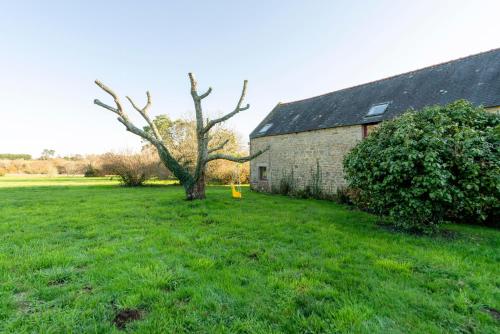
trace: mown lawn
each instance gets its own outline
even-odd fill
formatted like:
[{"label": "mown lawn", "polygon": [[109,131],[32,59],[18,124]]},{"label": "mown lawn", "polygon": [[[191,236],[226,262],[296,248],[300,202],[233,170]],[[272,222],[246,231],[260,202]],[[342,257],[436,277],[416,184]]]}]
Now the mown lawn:
[{"label": "mown lawn", "polygon": [[377,226],[375,217],[327,201],[302,200],[250,192],[245,188],[243,201],[232,201],[228,187],[209,187],[207,201],[186,202],[181,187],[159,185],[140,188],[124,188],[106,179],[60,178],[25,178],[1,177],[0,182],[0,333],[102,333],[127,331],[141,333],[320,333],[498,333],[500,302],[500,231],[490,228],[467,226],[447,226],[453,233],[435,237],[424,237],[401,234]]}]

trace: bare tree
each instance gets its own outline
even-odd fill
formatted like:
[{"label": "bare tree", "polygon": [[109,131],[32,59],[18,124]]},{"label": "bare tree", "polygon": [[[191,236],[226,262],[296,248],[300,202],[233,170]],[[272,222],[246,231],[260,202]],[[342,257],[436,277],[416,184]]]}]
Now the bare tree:
[{"label": "bare tree", "polygon": [[193,172],[182,166],[177,159],[175,159],[165,144],[156,126],[149,116],[148,111],[151,106],[151,97],[149,92],[146,92],[147,102],[143,109],[137,106],[130,97],[126,97],[133,107],[146,121],[151,131],[146,131],[136,126],[131,122],[120,101],[116,93],[110,88],[97,80],[95,82],[98,86],[111,96],[114,100],[116,107],[109,106],[97,99],[93,100],[95,104],[111,111],[118,115],[118,121],[122,123],[126,128],[126,130],[137,135],[151,143],[157,150],[160,158],[166,167],[177,177],[184,188],[187,200],[201,199],[205,199],[205,187],[206,167],[209,162],[214,160],[221,159],[237,162],[246,162],[258,156],[269,149],[268,147],[244,158],[216,152],[223,149],[227,141],[215,146],[211,146],[209,132],[216,125],[229,119],[242,111],[249,109],[249,104],[242,106],[246,93],[247,87],[247,81],[245,79],[240,97],[234,110],[222,117],[211,120],[208,119],[204,120],[201,102],[213,91],[211,87],[204,93],[200,95],[197,90],[197,83],[192,73],[188,73],[191,86],[191,94],[194,103],[196,116],[197,158],[195,168]]}]

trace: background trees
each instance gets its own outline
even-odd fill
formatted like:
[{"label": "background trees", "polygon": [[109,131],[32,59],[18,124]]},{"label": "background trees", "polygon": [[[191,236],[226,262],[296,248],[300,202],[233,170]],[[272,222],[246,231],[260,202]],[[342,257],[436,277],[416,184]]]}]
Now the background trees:
[{"label": "background trees", "polygon": [[393,223],[403,228],[429,232],[435,230],[438,225],[445,221],[476,223],[481,222],[498,221],[500,206],[500,118],[498,114],[489,113],[465,101],[458,101],[449,105],[428,107],[418,112],[409,112],[394,120],[385,122],[372,134],[356,146],[345,158],[344,167],[350,186],[359,189],[362,200],[373,212],[383,215],[388,215]]},{"label": "background trees", "polygon": [[55,150],[51,149],[44,149],[41,154],[40,159],[43,160],[47,160],[53,158],[55,155]]},{"label": "background trees", "polygon": [[[197,158],[196,131],[196,122],[191,119],[182,119],[172,120],[166,115],[158,115],[153,121],[162,137],[166,146],[169,147],[172,154],[180,163],[185,168],[194,173]],[[241,183],[249,183],[249,166],[248,162],[239,163],[226,160],[219,159],[211,161],[207,164],[206,179],[209,182],[227,184],[238,181],[238,176]],[[226,143],[219,152],[235,156],[245,156],[247,150],[245,149],[241,139],[236,132],[218,123],[211,131],[211,140],[214,146],[219,146]],[[149,150],[154,149],[147,141],[145,149]],[[143,129],[148,132],[152,130],[147,126]],[[159,174],[165,174],[163,170]],[[166,173],[171,173],[167,169]]]},{"label": "background trees", "polygon": [[0,159],[17,160],[23,159],[24,160],[31,160],[32,158],[32,156],[28,154],[19,154],[3,153],[5,154],[0,154]]},{"label": "background trees", "polygon": [[[196,120],[182,119],[172,120],[166,115],[159,115],[152,119],[159,133],[163,139],[163,143],[168,147],[172,155],[180,164],[191,172],[194,172],[196,166],[198,150],[197,144],[196,125]],[[217,147],[223,145],[219,152],[229,154],[242,155],[244,154],[241,141],[236,133],[220,124],[218,124],[211,129],[209,140],[213,143],[212,145]],[[150,125],[143,128],[148,133],[152,132]],[[147,146],[151,147],[150,143],[146,142]]]}]

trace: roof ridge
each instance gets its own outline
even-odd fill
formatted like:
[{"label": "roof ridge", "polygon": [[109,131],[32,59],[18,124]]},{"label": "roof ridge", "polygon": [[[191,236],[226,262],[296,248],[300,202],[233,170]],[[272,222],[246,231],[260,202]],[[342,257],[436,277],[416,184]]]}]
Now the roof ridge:
[{"label": "roof ridge", "polygon": [[381,82],[402,76],[409,75],[409,74],[445,65],[451,63],[460,61],[489,53],[494,52],[500,51],[500,47],[485,51],[474,54],[461,57],[454,59],[431,65],[427,66],[417,69],[394,75],[389,76],[384,78],[378,79],[363,83],[351,86],[326,93],[315,96],[288,102],[280,102],[277,104],[284,105],[304,101],[325,96],[335,93],[355,88],[376,83]]}]

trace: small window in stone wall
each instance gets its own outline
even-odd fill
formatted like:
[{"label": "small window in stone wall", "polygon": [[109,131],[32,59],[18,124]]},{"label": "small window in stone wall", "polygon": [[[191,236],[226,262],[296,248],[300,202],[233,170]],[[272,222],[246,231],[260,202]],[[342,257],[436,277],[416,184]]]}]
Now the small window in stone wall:
[{"label": "small window in stone wall", "polygon": [[258,174],[260,182],[261,181],[267,181],[267,167],[263,166],[259,166],[258,170],[259,172]]}]

